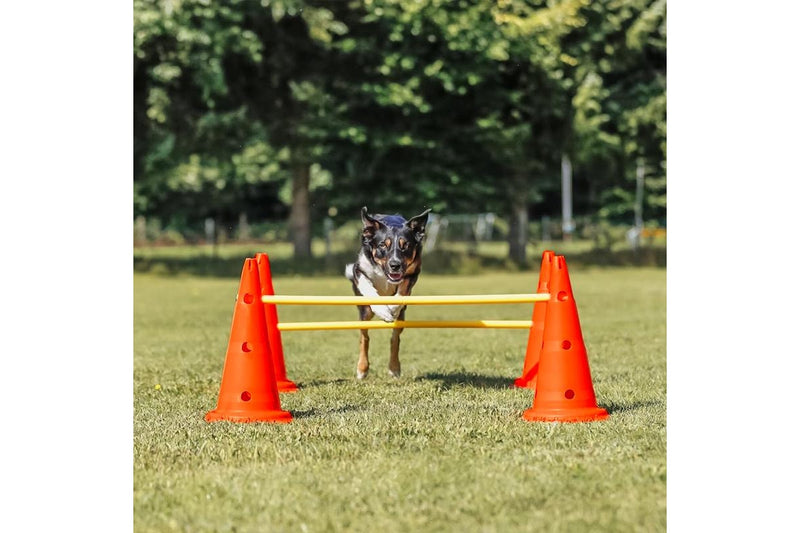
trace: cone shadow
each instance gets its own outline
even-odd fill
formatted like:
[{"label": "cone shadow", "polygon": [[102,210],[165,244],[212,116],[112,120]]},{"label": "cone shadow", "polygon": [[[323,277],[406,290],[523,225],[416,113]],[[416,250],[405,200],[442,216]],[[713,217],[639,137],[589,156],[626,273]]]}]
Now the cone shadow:
[{"label": "cone shadow", "polygon": [[604,401],[600,407],[604,408],[610,415],[620,413],[637,411],[655,407],[659,407],[663,409],[666,409],[665,401],[653,400],[649,401],[644,401],[629,403],[621,403],[610,401]]},{"label": "cone shadow", "polygon": [[314,408],[297,411],[291,411],[295,419],[318,418],[323,418],[337,414],[359,411],[363,410],[362,406],[348,404],[340,407],[328,409]]},{"label": "cone shadow", "polygon": [[493,376],[464,372],[457,372],[453,373],[427,373],[413,379],[416,381],[439,381],[444,389],[447,390],[459,386],[465,386],[486,389],[508,389],[513,382],[513,379],[506,376]]}]

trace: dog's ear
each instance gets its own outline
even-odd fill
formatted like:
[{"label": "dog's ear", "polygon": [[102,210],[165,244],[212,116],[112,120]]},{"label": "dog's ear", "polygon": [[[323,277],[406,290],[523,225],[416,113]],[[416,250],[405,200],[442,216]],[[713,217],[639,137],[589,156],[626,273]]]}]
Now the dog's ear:
[{"label": "dog's ear", "polygon": [[363,224],[362,237],[363,244],[368,244],[372,239],[379,228],[381,223],[369,215],[367,207],[363,206],[361,212],[361,216]]},{"label": "dog's ear", "polygon": [[414,217],[407,221],[406,225],[411,229],[415,236],[417,242],[421,242],[425,235],[425,229],[428,219],[428,215],[432,209],[427,209],[422,213]]},{"label": "dog's ear", "polygon": [[363,224],[365,227],[369,224],[375,222],[375,221],[368,213],[368,208],[364,205],[361,210],[361,216]]}]

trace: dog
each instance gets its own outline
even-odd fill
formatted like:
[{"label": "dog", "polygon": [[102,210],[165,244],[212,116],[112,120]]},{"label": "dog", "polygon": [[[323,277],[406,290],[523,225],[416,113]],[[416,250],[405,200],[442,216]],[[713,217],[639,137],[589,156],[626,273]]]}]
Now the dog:
[{"label": "dog", "polygon": [[[345,275],[351,282],[355,295],[371,297],[377,296],[410,295],[421,271],[422,246],[430,208],[408,220],[399,215],[369,214],[366,206],[361,211],[363,226],[360,249],[355,263],[346,264]],[[405,319],[406,305],[358,305],[359,319],[366,322],[376,316],[387,322]],[[361,329],[359,356],[357,366],[357,379],[365,379],[369,370],[369,335],[367,329]],[[390,345],[389,374],[399,379],[401,372],[399,357],[400,335],[404,329],[398,328],[393,330]]]}]

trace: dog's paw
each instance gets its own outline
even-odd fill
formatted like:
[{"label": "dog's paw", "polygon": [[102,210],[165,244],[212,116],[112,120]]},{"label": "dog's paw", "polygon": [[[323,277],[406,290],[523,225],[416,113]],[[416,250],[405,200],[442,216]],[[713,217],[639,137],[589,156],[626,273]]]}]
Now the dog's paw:
[{"label": "dog's paw", "polygon": [[366,378],[368,374],[368,370],[363,371],[357,370],[357,372],[356,376],[358,380],[362,380]]},{"label": "dog's paw", "polygon": [[398,315],[402,306],[398,305],[389,306],[381,305],[374,305],[370,307],[376,316],[377,316],[386,322],[394,322]]},{"label": "dog's paw", "polygon": [[401,371],[398,367],[398,369],[391,369],[391,367],[388,371],[389,375],[394,378],[397,379],[401,377]]}]

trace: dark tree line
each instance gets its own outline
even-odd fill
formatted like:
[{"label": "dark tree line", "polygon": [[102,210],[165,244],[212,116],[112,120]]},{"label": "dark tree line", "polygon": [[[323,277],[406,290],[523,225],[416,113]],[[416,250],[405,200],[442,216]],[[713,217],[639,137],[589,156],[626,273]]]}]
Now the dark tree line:
[{"label": "dark tree line", "polygon": [[560,216],[562,168],[572,168],[575,213],[631,223],[633,218],[637,169],[645,172],[644,219],[664,219],[666,212],[666,2],[657,0],[466,1],[362,0],[235,0],[227,2],[134,0],[134,197],[136,214],[193,221],[205,218],[232,219],[245,212],[253,219],[287,219],[298,257],[310,254],[311,224],[335,205],[341,218],[350,220],[362,205],[410,214],[428,206],[438,213],[495,211],[509,221],[509,254],[522,260],[529,216]]}]

